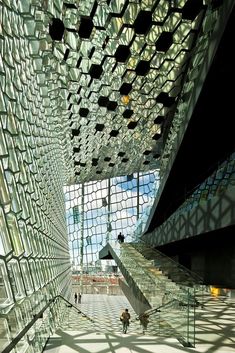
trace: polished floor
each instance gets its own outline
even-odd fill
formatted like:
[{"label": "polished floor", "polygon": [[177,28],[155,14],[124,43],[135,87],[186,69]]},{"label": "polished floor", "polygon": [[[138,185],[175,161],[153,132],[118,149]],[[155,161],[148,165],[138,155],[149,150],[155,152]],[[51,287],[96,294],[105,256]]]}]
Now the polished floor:
[{"label": "polished floor", "polygon": [[[142,330],[128,301],[124,296],[92,295],[87,294],[83,295],[81,304],[77,305],[79,309],[94,320],[94,323],[80,315],[72,309],[64,321],[61,327],[49,340],[45,350],[46,353],[72,353],[76,352],[83,353],[170,353],[187,352],[210,353],[228,353],[235,352],[235,299],[231,299],[223,297],[213,297],[208,294],[204,299],[204,304],[203,308],[197,308],[196,315],[196,343],[195,348],[183,347],[176,338],[169,337],[169,333],[160,334],[158,329],[150,320],[148,331],[144,336]],[[128,308],[131,315],[131,322],[127,334],[122,334],[122,327],[119,318],[121,312],[124,308]]]}]

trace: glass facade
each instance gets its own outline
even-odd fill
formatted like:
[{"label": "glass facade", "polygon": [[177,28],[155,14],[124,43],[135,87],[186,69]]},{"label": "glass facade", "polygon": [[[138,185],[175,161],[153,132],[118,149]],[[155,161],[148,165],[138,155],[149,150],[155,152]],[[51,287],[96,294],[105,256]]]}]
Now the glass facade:
[{"label": "glass facade", "polygon": [[136,222],[142,220],[147,210],[152,204],[158,188],[158,170],[146,173],[136,173],[132,175],[108,179],[64,187],[66,203],[66,214],[71,257],[73,262],[74,270],[80,268],[82,260],[84,271],[88,271],[97,263],[99,251],[106,245],[107,241],[116,240],[118,233],[122,232],[126,241],[131,241],[136,240]]},{"label": "glass facade", "polygon": [[[0,350],[10,342],[42,309],[51,298],[60,294],[67,298],[71,295],[71,265],[89,267],[97,263],[99,250],[110,240],[114,240],[121,230],[127,241],[137,239],[141,235],[158,188],[158,173],[160,162],[164,173],[188,103],[187,98],[196,82],[197,70],[202,62],[207,45],[218,17],[218,7],[208,0],[201,1],[190,10],[188,1],[118,1],[89,0],[81,1],[0,0],[0,250]],[[49,334],[49,328],[56,315],[61,320],[60,310],[45,313],[45,320],[38,321],[30,332],[30,338],[25,336],[16,348],[20,352],[41,352]],[[190,67],[189,79],[183,90],[184,79]],[[191,56],[195,42],[197,51],[193,61]],[[183,104],[176,110],[178,100]],[[173,121],[175,111],[177,119]]]},{"label": "glass facade", "polygon": [[[66,183],[67,177],[67,166],[65,162],[66,148],[61,140],[57,120],[48,99],[49,84],[45,77],[43,70],[42,58],[39,52],[39,46],[43,46],[43,39],[39,34],[43,11],[37,11],[36,1],[0,1],[0,116],[0,228],[1,232],[0,241],[0,351],[21,331],[53,296],[60,294],[66,297],[70,296],[71,267],[67,235],[63,187]],[[30,332],[30,341],[36,340],[38,347],[35,351],[42,351],[42,345],[38,344],[43,335],[42,319]],[[31,351],[26,336],[16,351]]]}]

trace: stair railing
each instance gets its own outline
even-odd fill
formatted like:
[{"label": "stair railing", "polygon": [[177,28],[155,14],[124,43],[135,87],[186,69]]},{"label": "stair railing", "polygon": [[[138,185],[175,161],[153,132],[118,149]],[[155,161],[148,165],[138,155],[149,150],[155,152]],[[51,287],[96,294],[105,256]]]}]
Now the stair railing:
[{"label": "stair railing", "polygon": [[[159,326],[161,321],[167,322],[167,326],[173,335],[174,334],[184,346],[192,347],[195,343],[195,293],[194,288],[185,286],[184,290],[179,287],[179,293],[175,293],[175,291],[169,292],[163,292],[163,299],[162,297],[163,304],[154,309],[150,309],[145,313],[156,314],[160,317],[158,318]],[[133,245],[132,243],[124,243],[120,246],[113,242],[108,243],[109,250],[128,283],[133,288],[138,287],[141,292],[141,282],[146,279],[152,280],[152,275],[150,278],[147,272],[148,266],[146,268],[138,264],[138,259],[136,261],[137,268],[135,271],[133,265],[126,267],[127,263],[123,263],[121,259],[123,255],[122,252],[126,247],[128,251],[128,247]],[[154,290],[151,289],[149,294],[142,292],[147,300],[149,301],[149,296],[151,292],[155,295]],[[138,268],[141,269],[140,283],[138,283],[139,274],[138,273]],[[129,257],[131,260],[131,254],[129,250]],[[133,246],[133,250],[139,251]],[[147,283],[144,288],[148,289]],[[122,259],[126,259],[125,255]],[[140,255],[144,255],[139,252]]]},{"label": "stair railing", "polygon": [[[141,245],[145,246],[147,249],[145,250],[149,250],[148,249],[154,253],[155,252],[157,257],[157,254],[163,258],[164,258],[176,268],[181,269],[186,273],[188,274],[188,276],[196,281],[196,284],[203,284],[203,280],[199,275],[185,267],[184,265],[180,264],[168,256],[164,254],[158,250],[154,248],[148,247],[150,246],[143,241],[139,241],[141,242],[135,242],[129,244],[133,244],[136,249],[138,246],[138,244]],[[164,264],[163,267],[164,269]],[[152,260],[154,260],[153,258]]]},{"label": "stair railing", "polygon": [[151,323],[158,327],[159,333],[160,334],[167,331],[170,336],[176,337],[183,346],[188,347],[195,347],[195,308],[190,305],[190,302],[186,303],[176,299],[173,299],[165,304],[160,306],[156,308],[150,309],[140,314],[136,318],[136,320],[140,320],[141,315],[146,314],[151,318]]},{"label": "stair railing", "polygon": [[[190,286],[195,291],[191,297],[191,301],[195,302],[195,306],[203,306],[205,287],[207,286],[203,285],[203,282],[201,277],[195,273],[191,271],[171,258],[157,250],[148,246],[143,241],[138,243],[128,243],[132,246],[144,256],[148,261],[153,260],[153,265],[157,268],[162,269],[163,273],[167,276],[174,282],[180,286],[183,291],[187,291]],[[187,285],[187,280],[178,282],[177,280],[174,281],[174,276],[170,276],[174,268],[181,270],[184,274],[185,272],[189,278],[194,280],[195,282],[191,283],[191,286]],[[172,268],[167,268],[168,265],[164,264],[161,265],[161,258],[166,260]],[[196,299],[195,294],[200,292],[200,302]],[[159,265],[155,264],[155,260],[159,260]],[[144,246],[143,253],[139,247]],[[154,260],[153,256],[157,257]],[[144,252],[146,250],[146,257]],[[149,250],[149,257],[147,254]],[[168,270],[166,272],[166,267]],[[194,294],[194,299],[193,297]]]},{"label": "stair railing", "polygon": [[[92,319],[85,314],[79,309],[61,295],[58,295],[53,298],[49,300],[46,304],[38,313],[34,314],[32,320],[23,328],[1,352],[2,353],[8,353],[15,349],[16,347],[20,342],[27,334],[30,334],[30,330],[31,330],[38,320],[43,318],[43,314],[45,313],[47,309],[52,309],[53,307],[57,302],[57,301],[62,300],[67,304],[67,307],[73,307],[80,314],[84,317],[86,317],[89,321],[94,322]],[[29,335],[24,342],[24,343],[28,342],[30,345],[30,340]],[[12,308],[8,313],[9,316],[10,311],[14,309],[14,307],[12,307]],[[37,332],[34,332],[34,336],[36,336]],[[46,341],[47,341],[50,335],[51,334],[49,334]],[[2,316],[7,316],[3,314]],[[45,342],[44,347],[46,343],[47,342]]]}]

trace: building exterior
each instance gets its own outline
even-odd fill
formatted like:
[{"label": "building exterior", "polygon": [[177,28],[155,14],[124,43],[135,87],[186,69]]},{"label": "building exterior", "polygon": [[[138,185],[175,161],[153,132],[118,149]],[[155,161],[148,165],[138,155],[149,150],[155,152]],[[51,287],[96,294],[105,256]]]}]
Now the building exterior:
[{"label": "building exterior", "polygon": [[[2,348],[8,343],[54,298],[60,295],[67,299],[71,297],[71,281],[72,265],[81,266],[81,253],[74,251],[76,242],[80,242],[76,249],[83,249],[85,240],[87,261],[95,264],[98,258],[93,256],[100,241],[103,245],[120,230],[126,229],[128,236],[140,239],[164,252],[203,277],[205,283],[228,288],[235,288],[234,268],[235,261],[234,227],[235,219],[234,83],[234,1],[195,0],[167,1],[135,1],[101,0],[73,1],[1,0],[0,5],[0,135],[0,198],[1,202],[0,269],[0,307]],[[85,205],[92,204],[92,196],[100,189],[107,191],[95,197],[101,204],[93,208],[106,210],[102,215],[96,214],[97,227],[103,224],[106,234],[101,240],[93,231],[84,233]],[[17,349],[30,352],[42,350],[49,333],[51,318],[56,322],[63,310],[59,302],[53,314],[49,312],[45,329],[34,327],[32,338],[37,344],[26,347],[27,341]],[[74,187],[80,194],[73,197],[80,200],[80,209],[73,208],[79,203],[70,203],[74,225],[80,224],[80,232],[70,236],[66,205]],[[126,191],[118,189],[118,183],[125,177]],[[128,205],[131,189],[135,194],[132,204]],[[126,209],[126,217],[118,214]]]}]

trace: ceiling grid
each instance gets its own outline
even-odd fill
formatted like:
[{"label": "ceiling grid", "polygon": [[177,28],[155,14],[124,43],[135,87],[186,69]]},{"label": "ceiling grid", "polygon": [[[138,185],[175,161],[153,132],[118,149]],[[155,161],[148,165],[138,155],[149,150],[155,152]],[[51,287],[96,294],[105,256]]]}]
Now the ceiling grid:
[{"label": "ceiling grid", "polygon": [[68,116],[68,128],[74,164],[75,182],[83,182],[121,175],[128,175],[137,171],[146,171],[158,168],[161,155],[164,130],[174,114],[188,64],[195,37],[198,33],[205,6],[202,1],[183,0],[179,1],[137,1],[105,0],[68,1],[63,2],[54,0],[53,16],[49,16],[49,33],[52,43],[52,53],[47,54],[57,60],[57,70],[66,98],[66,103],[60,103],[63,114]]}]

